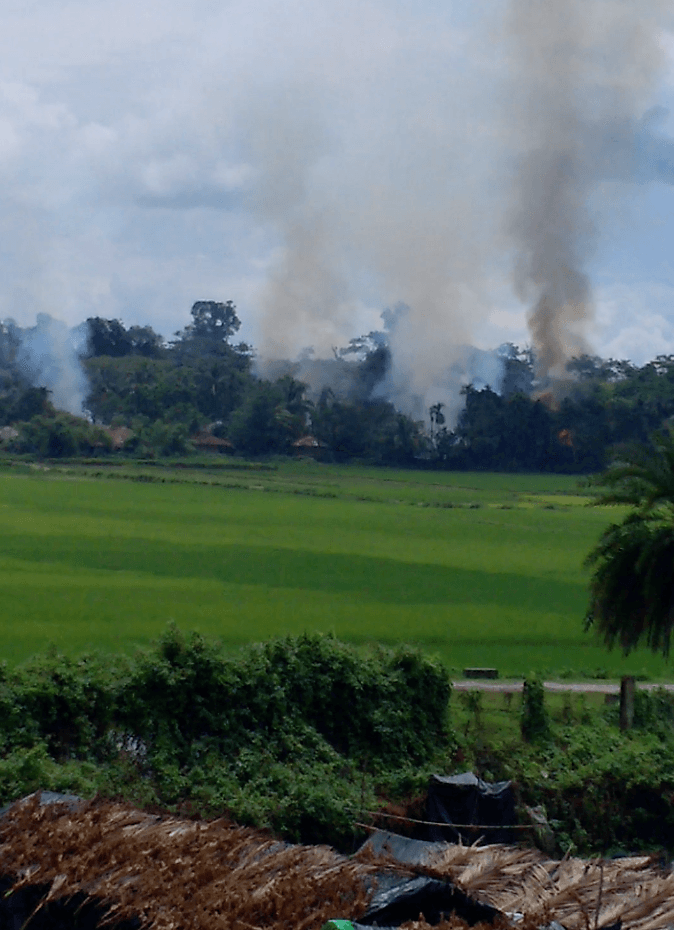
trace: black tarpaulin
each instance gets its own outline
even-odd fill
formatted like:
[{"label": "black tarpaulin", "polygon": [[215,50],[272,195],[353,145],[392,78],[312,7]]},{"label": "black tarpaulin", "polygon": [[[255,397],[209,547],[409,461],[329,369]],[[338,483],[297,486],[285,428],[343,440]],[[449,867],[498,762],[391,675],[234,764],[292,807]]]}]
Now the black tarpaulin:
[{"label": "black tarpaulin", "polygon": [[399,879],[376,890],[367,913],[357,921],[363,926],[395,927],[412,920],[418,920],[421,913],[428,924],[435,925],[455,914],[471,925],[481,922],[493,923],[499,912],[491,906],[474,901],[448,881],[444,881],[424,876]]},{"label": "black tarpaulin", "polygon": [[[373,880],[374,892],[368,911],[354,926],[396,927],[410,920],[417,920],[422,913],[428,923],[434,925],[455,913],[471,925],[482,922],[491,924],[501,914],[493,906],[479,902],[465,894],[448,879],[438,879],[423,875],[402,877],[392,872],[381,871]],[[391,858],[404,865],[423,867],[430,864],[446,847],[445,843],[435,843],[412,839],[385,831],[376,831],[366,840],[361,849],[373,854]]]},{"label": "black tarpaulin", "polygon": [[458,775],[450,776],[433,775],[429,784],[426,813],[426,820],[430,822],[426,827],[428,840],[470,844],[482,837],[485,843],[513,843],[513,831],[507,828],[515,824],[515,800],[510,781],[490,783],[484,781],[471,772]]}]

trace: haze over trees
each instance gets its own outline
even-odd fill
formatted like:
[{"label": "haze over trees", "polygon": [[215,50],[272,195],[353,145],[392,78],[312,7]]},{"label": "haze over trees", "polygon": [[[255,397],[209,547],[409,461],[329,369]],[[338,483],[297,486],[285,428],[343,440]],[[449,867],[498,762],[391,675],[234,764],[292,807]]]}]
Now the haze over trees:
[{"label": "haze over trees", "polygon": [[[386,331],[366,334],[335,350],[333,359],[313,359],[310,353],[297,362],[278,362],[272,376],[263,379],[255,373],[255,351],[249,344],[234,341],[241,324],[234,303],[200,300],[191,308],[191,321],[169,341],[148,326],[125,326],[121,321],[90,317],[79,329],[79,357],[65,358],[63,334],[42,352],[60,350],[61,356],[49,362],[51,377],[57,376],[57,389],[50,387],[43,357],[26,362],[26,332],[38,346],[40,333],[53,342],[55,320],[25,331],[9,320],[0,325],[0,422],[19,428],[19,436],[5,440],[14,450],[44,455],[74,455],[112,447],[110,436],[93,427],[125,427],[133,432],[124,449],[154,455],[187,453],[195,436],[209,435],[221,441],[221,447],[247,455],[286,454],[298,451],[298,441],[330,461],[360,459],[374,464],[444,468],[587,473],[606,467],[615,449],[628,442],[643,441],[674,418],[674,356],[661,356],[639,368],[629,362],[582,356],[569,362],[566,397],[554,405],[541,391],[536,379],[536,360],[531,349],[505,344],[493,353],[485,353],[494,383],[468,379],[463,389],[464,406],[454,424],[441,400],[431,404],[424,423],[398,411],[387,394],[391,355]],[[74,385],[80,392],[66,409],[83,409],[89,422],[54,409]]]}]

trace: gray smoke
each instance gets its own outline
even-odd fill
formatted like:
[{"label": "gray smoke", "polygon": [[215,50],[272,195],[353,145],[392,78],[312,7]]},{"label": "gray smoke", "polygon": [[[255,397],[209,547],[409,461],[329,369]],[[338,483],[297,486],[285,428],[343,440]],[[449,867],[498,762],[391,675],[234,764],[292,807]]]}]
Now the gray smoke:
[{"label": "gray smoke", "polygon": [[414,92],[415,75],[404,73],[411,81],[396,100],[396,112],[378,115],[379,125],[373,125],[373,100],[353,120],[362,120],[363,138],[349,138],[350,148],[327,131],[339,105],[332,109],[330,96],[293,89],[275,96],[272,107],[251,106],[249,114],[249,158],[256,168],[254,208],[280,243],[260,297],[259,372],[267,376],[278,370],[273,359],[296,358],[301,347],[312,345],[316,358],[300,367],[312,386],[321,372],[321,359],[333,382],[349,382],[348,369],[332,363],[334,348],[345,346],[355,334],[376,329],[382,306],[405,302],[408,310],[387,333],[392,356],[381,395],[414,417],[425,418],[431,403],[454,404],[459,394],[451,370],[488,308],[481,272],[484,253],[489,248],[491,216],[469,209],[474,192],[477,139],[457,139],[456,125],[463,103],[450,87],[435,88],[424,100],[423,113]]},{"label": "gray smoke", "polygon": [[[134,320],[170,333],[184,326],[189,306],[202,295],[235,299],[244,325],[242,338],[259,348],[262,372],[273,358],[292,358],[305,346],[314,345],[316,377],[323,361],[350,391],[352,370],[326,363],[354,336],[380,329],[381,308],[405,301],[410,311],[390,332],[391,362],[386,374],[386,396],[417,417],[438,401],[458,409],[463,380],[472,376],[471,344],[485,348],[506,340],[522,341],[522,306],[530,307],[540,378],[562,384],[567,357],[586,348],[593,337],[592,252],[605,241],[609,218],[625,222],[637,184],[674,183],[674,152],[656,108],[661,61],[657,30],[671,27],[672,0],[489,0],[485,3],[396,0],[230,0],[169,3],[90,4],[87,17],[76,16],[74,3],[4,4],[0,85],[0,316],[45,310],[72,322],[87,315],[113,319],[133,312]],[[664,286],[642,244],[657,244],[653,225],[610,240],[616,255],[631,238],[637,254],[620,271],[602,310],[620,329],[609,340],[631,352],[630,333],[641,332],[646,353],[662,335],[664,352],[674,343],[668,319],[655,328],[643,320],[664,317]],[[629,316],[635,278],[644,282],[642,309]],[[597,264],[605,269],[618,263],[606,252]],[[134,28],[123,28],[121,9],[130,13]],[[644,204],[653,217],[661,204]]]},{"label": "gray smoke", "polygon": [[262,312],[261,341],[261,371],[271,375],[270,364],[308,345],[318,345],[322,354],[339,344],[346,289],[339,267],[338,211],[332,209],[315,174],[316,168],[330,152],[322,115],[322,105],[310,87],[290,85],[251,107],[249,118],[249,155],[259,170],[252,207],[270,227],[281,245],[260,299]]},{"label": "gray smoke", "polygon": [[[381,314],[382,328],[350,340],[347,346],[334,350],[331,358],[316,358],[313,349],[304,349],[295,360],[268,360],[265,365],[265,375],[272,380],[287,374],[306,383],[310,399],[317,401],[328,391],[337,399],[358,403],[381,400],[390,402],[400,409],[424,419],[433,397],[444,405],[443,413],[448,423],[454,423],[462,406],[461,389],[470,383],[477,389],[488,388],[500,392],[504,374],[504,361],[500,350],[484,350],[465,344],[454,345],[445,353],[440,374],[422,394],[415,394],[411,380],[398,381],[392,347],[397,341],[398,326],[408,324],[412,313],[410,306],[400,302],[391,309],[387,308]],[[417,381],[423,384],[423,371]]]},{"label": "gray smoke", "polygon": [[529,323],[541,389],[560,395],[568,382],[567,363],[573,357],[589,350],[588,336],[595,312],[587,269],[597,237],[594,196],[602,181],[672,180],[671,142],[653,135],[647,122],[639,120],[662,65],[662,53],[658,43],[658,25],[666,8],[663,3],[626,0],[513,0],[508,26],[512,74],[508,128],[517,156],[508,229],[515,247],[515,286],[520,299],[530,302]]},{"label": "gray smoke", "polygon": [[47,388],[51,393],[49,398],[56,408],[79,416],[83,416],[83,405],[87,390],[87,381],[80,362],[80,353],[86,348],[86,338],[81,328],[69,329],[66,324],[45,313],[37,313],[36,326],[20,331],[20,342],[16,357],[16,364],[23,377],[33,385]]},{"label": "gray smoke", "polygon": [[[248,112],[249,160],[256,168],[255,210],[279,243],[261,298],[260,372],[271,373],[271,359],[294,358],[301,346],[314,345],[317,357],[305,370],[313,383],[334,347],[347,344],[368,307],[373,329],[375,309],[401,301],[409,308],[388,330],[391,362],[378,391],[410,415],[425,417],[431,404],[444,402],[449,420],[461,409],[460,387],[479,378],[480,357],[472,350],[494,306],[494,281],[514,252],[514,283],[517,296],[530,307],[529,324],[540,389],[562,394],[568,381],[567,361],[590,349],[594,304],[588,268],[601,226],[602,201],[623,197],[626,182],[674,181],[674,144],[658,131],[658,111],[648,114],[649,98],[663,64],[657,33],[670,13],[664,0],[511,0],[498,46],[495,27],[467,40],[463,53],[480,75],[473,89],[462,82],[462,69],[435,61],[432,81],[425,61],[398,61],[399,74],[382,75],[388,90],[378,99],[365,84],[362,102],[351,100],[345,113],[342,98],[325,90],[319,78],[289,82]],[[491,384],[500,383],[499,356],[488,352]],[[375,108],[381,99],[391,110],[381,113]],[[329,362],[333,378],[340,372]]]},{"label": "gray smoke", "polygon": [[463,405],[461,389],[470,384],[479,389],[488,387],[500,392],[504,371],[504,362],[497,350],[489,351],[480,349],[466,343],[454,342],[448,347],[441,341],[440,348],[444,350],[444,357],[440,360],[436,371],[426,371],[423,366],[423,358],[416,360],[422,365],[419,371],[408,377],[400,378],[401,366],[401,356],[410,368],[415,362],[415,354],[404,351],[406,343],[418,322],[410,307],[400,302],[392,311],[387,310],[382,314],[387,342],[391,347],[391,363],[385,377],[375,389],[374,394],[392,401],[398,409],[404,410],[425,418],[434,399],[444,405],[443,414],[450,425],[455,422]]}]

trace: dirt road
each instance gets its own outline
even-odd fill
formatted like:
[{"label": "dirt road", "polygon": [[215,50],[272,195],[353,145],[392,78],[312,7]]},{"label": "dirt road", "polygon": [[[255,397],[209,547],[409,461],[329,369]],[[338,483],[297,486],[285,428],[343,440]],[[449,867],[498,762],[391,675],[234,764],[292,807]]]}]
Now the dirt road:
[{"label": "dirt road", "polygon": [[[544,685],[545,691],[556,692],[566,692],[618,694],[620,690],[620,682],[602,681],[586,681],[580,682],[558,681],[545,681]],[[479,690],[490,692],[505,693],[510,692],[514,693],[522,690],[522,680],[463,679],[452,682],[453,688],[458,691]],[[637,682],[636,687],[640,689],[651,690],[662,688],[668,691],[674,691],[674,683],[663,683]]]}]

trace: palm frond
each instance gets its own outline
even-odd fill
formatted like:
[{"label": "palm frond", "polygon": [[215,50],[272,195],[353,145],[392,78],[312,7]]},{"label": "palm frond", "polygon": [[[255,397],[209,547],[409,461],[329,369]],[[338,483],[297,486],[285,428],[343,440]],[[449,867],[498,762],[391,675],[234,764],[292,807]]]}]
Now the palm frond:
[{"label": "palm frond", "polygon": [[652,650],[668,655],[674,619],[674,524],[650,514],[632,512],[620,523],[607,527],[585,564],[595,569],[590,584],[590,602],[585,621],[585,629],[594,628],[609,649],[618,644],[626,655],[644,641]]},{"label": "palm frond", "polygon": [[632,446],[604,472],[590,481],[593,486],[607,488],[605,492],[599,495],[594,502],[597,505],[621,504],[633,506],[644,512],[663,506],[674,510],[674,431],[654,435],[651,446]]}]

